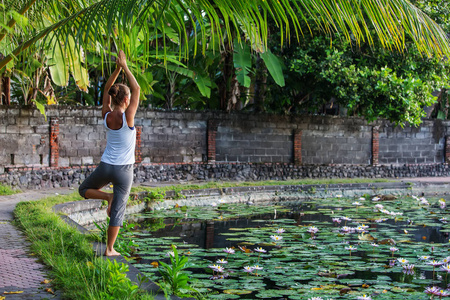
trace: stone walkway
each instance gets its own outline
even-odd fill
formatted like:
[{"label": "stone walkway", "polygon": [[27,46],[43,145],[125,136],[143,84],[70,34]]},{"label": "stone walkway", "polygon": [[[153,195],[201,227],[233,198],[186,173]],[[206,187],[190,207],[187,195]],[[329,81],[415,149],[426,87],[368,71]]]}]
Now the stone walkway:
[{"label": "stone walkway", "polygon": [[54,190],[41,190],[31,191],[9,196],[0,196],[0,299],[10,300],[17,299],[29,300],[46,299],[61,299],[60,293],[51,286],[50,279],[46,267],[30,254],[30,244],[26,239],[23,233],[12,224],[13,218],[13,211],[17,203],[24,201],[31,201],[40,199],[57,193],[64,194],[73,192],[73,190]]}]

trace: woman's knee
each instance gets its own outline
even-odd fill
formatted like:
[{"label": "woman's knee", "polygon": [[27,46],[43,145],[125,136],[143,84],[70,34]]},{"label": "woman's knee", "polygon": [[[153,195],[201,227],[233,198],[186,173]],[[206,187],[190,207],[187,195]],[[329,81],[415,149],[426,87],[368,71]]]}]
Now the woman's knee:
[{"label": "woman's knee", "polygon": [[86,198],[85,193],[86,195],[87,188],[88,187],[86,187],[82,184],[81,184],[78,189],[79,194],[84,198]]}]

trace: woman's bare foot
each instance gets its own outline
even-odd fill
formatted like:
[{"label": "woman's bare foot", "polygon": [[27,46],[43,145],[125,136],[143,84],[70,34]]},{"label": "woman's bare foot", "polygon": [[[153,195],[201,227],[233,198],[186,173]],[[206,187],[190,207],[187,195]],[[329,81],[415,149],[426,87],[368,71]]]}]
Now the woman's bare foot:
[{"label": "woman's bare foot", "polygon": [[110,250],[106,249],[104,255],[105,256],[119,256],[122,255],[113,249]]},{"label": "woman's bare foot", "polygon": [[108,204],[108,206],[106,212],[107,212],[107,216],[110,217],[111,207],[113,199],[113,194],[109,194],[111,195],[108,195],[108,200],[107,198]]}]

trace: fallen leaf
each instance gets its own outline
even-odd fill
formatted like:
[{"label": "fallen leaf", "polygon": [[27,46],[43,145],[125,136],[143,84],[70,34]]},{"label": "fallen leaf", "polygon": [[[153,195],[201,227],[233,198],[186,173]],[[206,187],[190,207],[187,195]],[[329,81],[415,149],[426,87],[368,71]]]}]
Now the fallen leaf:
[{"label": "fallen leaf", "polygon": [[6,298],[7,297],[1,296],[0,295],[0,300],[5,300]]},{"label": "fallen leaf", "polygon": [[364,284],[363,283],[362,288],[368,288],[371,287],[367,284]]},{"label": "fallen leaf", "polygon": [[50,288],[46,288],[45,291],[49,293],[54,294],[53,290]]},{"label": "fallen leaf", "polygon": [[149,263],[155,268],[157,268],[159,266],[158,262],[154,261],[155,262]]},{"label": "fallen leaf", "polygon": [[52,280],[45,279],[45,280],[40,283],[42,284],[47,284],[51,282]]},{"label": "fallen leaf", "polygon": [[374,240],[374,237],[369,234],[365,234],[363,233],[359,235],[358,234],[358,239],[361,240],[366,241],[370,241]]},{"label": "fallen leaf", "polygon": [[19,291],[7,292],[5,290],[4,294],[19,294],[23,293],[23,291]]}]

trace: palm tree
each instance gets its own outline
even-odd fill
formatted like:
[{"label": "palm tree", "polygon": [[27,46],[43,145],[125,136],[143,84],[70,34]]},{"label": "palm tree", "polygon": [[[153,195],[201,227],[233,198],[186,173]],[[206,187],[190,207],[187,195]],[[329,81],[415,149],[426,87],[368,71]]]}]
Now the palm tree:
[{"label": "palm tree", "polygon": [[[213,39],[218,38],[221,49],[225,49],[224,40],[231,45],[233,36],[239,41],[243,37],[255,45],[260,45],[259,50],[264,53],[268,35],[268,18],[272,18],[282,33],[280,43],[293,42],[288,40],[292,32],[299,40],[303,34],[310,34],[308,19],[325,34],[330,35],[338,31],[344,39],[353,40],[358,44],[365,43],[372,45],[375,38],[379,39],[383,47],[394,50],[404,51],[406,37],[412,39],[421,53],[426,56],[449,56],[450,49],[446,35],[427,15],[405,0],[99,0],[4,0],[5,5],[0,8],[0,21],[3,25],[0,34],[0,54],[5,55],[0,61],[0,75],[8,64],[11,65],[15,58],[37,44],[55,50],[67,45],[79,49],[95,48],[107,57],[111,52],[111,43],[128,51],[133,60],[134,48],[139,48],[139,53],[150,54],[164,58],[166,53],[158,53],[158,46],[164,46],[175,34],[178,40],[180,58],[186,58],[190,48],[194,47],[194,53],[200,51],[204,53],[207,48],[217,44]],[[27,16],[32,26],[17,28],[16,22],[20,20],[20,16]],[[160,38],[155,40],[158,45],[155,49],[148,41],[157,34]],[[200,31],[194,37],[196,43],[187,43],[192,38],[188,33]],[[207,35],[205,28],[217,34]],[[8,13],[9,8],[14,8],[15,13]],[[242,33],[233,35],[232,31]],[[6,44],[14,46],[9,49]]]}]

